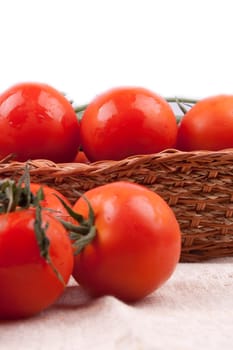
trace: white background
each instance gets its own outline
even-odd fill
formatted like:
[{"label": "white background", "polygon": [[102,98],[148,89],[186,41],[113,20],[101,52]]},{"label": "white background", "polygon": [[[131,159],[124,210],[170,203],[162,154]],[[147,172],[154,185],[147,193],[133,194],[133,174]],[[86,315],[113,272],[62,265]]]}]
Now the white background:
[{"label": "white background", "polygon": [[38,0],[1,0],[0,8],[0,92],[19,81],[38,81],[47,83],[66,93],[79,104],[85,103],[101,92],[111,87],[123,85],[134,85],[146,87],[164,96],[181,96],[198,98],[219,93],[233,93],[233,26],[232,1],[178,0],[118,0],[114,1],[108,0]]}]

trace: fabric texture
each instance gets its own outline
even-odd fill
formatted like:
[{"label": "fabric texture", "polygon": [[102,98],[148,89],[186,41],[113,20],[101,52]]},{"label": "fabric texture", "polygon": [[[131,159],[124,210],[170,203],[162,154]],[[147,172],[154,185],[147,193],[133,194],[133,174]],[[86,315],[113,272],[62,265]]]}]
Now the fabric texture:
[{"label": "fabric texture", "polygon": [[233,349],[233,258],[224,258],[201,263],[179,263],[171,278],[159,289],[141,301],[130,305],[125,304],[113,297],[108,296],[97,299],[90,299],[75,282],[71,279],[68,287],[56,304],[40,314],[30,319],[11,322],[0,322],[0,349],[35,350],[67,350],[93,350],[177,350],[208,350]]}]

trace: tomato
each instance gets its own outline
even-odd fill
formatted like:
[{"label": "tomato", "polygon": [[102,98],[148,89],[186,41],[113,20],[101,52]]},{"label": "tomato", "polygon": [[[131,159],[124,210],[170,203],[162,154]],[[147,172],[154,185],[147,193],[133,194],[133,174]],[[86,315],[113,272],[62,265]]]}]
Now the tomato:
[{"label": "tomato", "polygon": [[138,87],[119,87],[102,93],[90,102],[83,114],[80,124],[81,143],[84,151],[89,161],[108,160],[106,159],[119,160],[132,155],[153,153],[161,151],[167,148],[172,148],[175,146],[177,134],[177,125],[174,113],[167,101],[158,95],[146,89]]},{"label": "tomato", "polygon": [[61,202],[57,197],[57,196],[63,199],[63,200],[68,206],[72,206],[70,202],[63,194],[56,190],[48,186],[36,183],[32,183],[31,182],[30,187],[31,192],[35,195],[37,194],[38,190],[42,189],[43,190],[44,198],[40,203],[40,204],[43,208],[47,208],[49,213],[53,215],[57,218],[65,220],[70,220],[70,216],[68,215],[67,211],[64,206]]},{"label": "tomato", "polygon": [[15,154],[15,160],[22,161],[39,158],[48,159],[59,163],[72,161],[80,144],[80,137],[79,124],[73,108],[69,101],[59,92],[51,86],[40,83],[21,83],[13,86],[0,95],[0,129],[3,131],[0,140],[0,153],[3,158],[11,153]]},{"label": "tomato", "polygon": [[180,123],[178,129],[177,148],[184,151],[202,150],[217,151],[219,150],[233,147],[233,95],[216,95],[200,100],[185,114]]},{"label": "tomato", "polygon": [[62,293],[71,275],[73,267],[73,250],[69,239],[64,228],[58,220],[46,213],[42,213],[42,227],[48,222],[48,227],[46,231],[46,237],[50,240],[49,251],[49,256],[54,267],[62,277],[64,283],[59,279],[51,265],[41,255],[41,251],[38,244],[35,233],[35,215],[36,211],[33,209],[25,209],[0,215],[0,319],[15,319],[32,316],[52,305]]},{"label": "tomato", "polygon": [[87,157],[85,153],[84,152],[80,150],[81,151],[78,151],[74,160],[75,163],[83,163],[87,164],[90,163],[90,162]]},{"label": "tomato", "polygon": [[[87,243],[85,247],[74,257],[74,265],[73,276],[77,282],[93,296],[112,295],[127,302],[139,300],[155,290],[165,282],[172,274],[180,257],[181,245],[181,235],[179,225],[172,210],[160,196],[148,189],[138,184],[120,181],[93,188],[86,192],[85,196],[93,210],[95,219],[94,225],[96,232],[95,237]],[[73,210],[87,219],[89,210],[86,200],[82,197],[73,205]],[[86,234],[84,238],[89,238]]]}]

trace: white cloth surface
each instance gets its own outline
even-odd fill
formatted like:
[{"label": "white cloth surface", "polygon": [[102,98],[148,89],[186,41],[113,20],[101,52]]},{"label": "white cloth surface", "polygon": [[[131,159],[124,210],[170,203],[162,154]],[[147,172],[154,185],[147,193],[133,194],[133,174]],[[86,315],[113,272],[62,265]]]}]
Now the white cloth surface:
[{"label": "white cloth surface", "polygon": [[201,263],[179,263],[172,277],[158,290],[139,302],[128,305],[110,296],[90,300],[76,283],[71,279],[65,292],[55,305],[38,315],[30,319],[11,322],[0,322],[0,350],[6,350],[86,350],[173,350],[233,350],[233,258],[224,258]]}]

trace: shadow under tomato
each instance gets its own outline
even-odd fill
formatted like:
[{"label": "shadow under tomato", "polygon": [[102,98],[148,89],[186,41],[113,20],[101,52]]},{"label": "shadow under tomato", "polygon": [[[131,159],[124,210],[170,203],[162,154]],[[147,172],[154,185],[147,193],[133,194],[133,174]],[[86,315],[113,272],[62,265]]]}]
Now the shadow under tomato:
[{"label": "shadow under tomato", "polygon": [[55,303],[49,306],[49,307],[34,315],[17,319],[0,319],[0,326],[4,326],[11,325],[15,326],[18,323],[36,322],[41,319],[45,318],[52,310],[65,309],[71,309],[75,310],[76,308],[80,308],[85,306],[91,302],[92,298],[85,292],[81,286],[77,285],[70,285],[72,286],[67,286],[65,290]]},{"label": "shadow under tomato", "polygon": [[92,300],[91,296],[87,294],[87,293],[81,286],[77,285],[73,286],[70,286],[66,287],[65,291],[52,307],[57,308],[63,307],[66,308],[71,308],[83,306],[90,302]]}]

